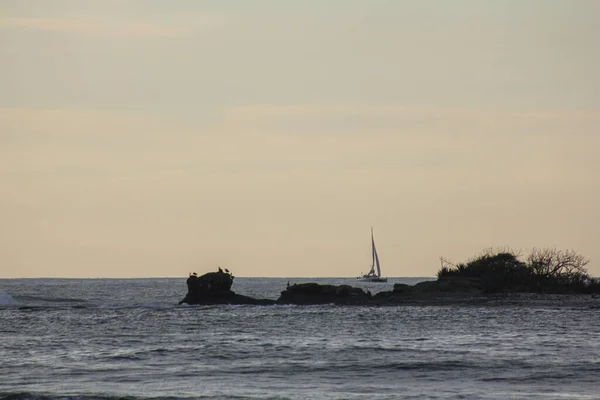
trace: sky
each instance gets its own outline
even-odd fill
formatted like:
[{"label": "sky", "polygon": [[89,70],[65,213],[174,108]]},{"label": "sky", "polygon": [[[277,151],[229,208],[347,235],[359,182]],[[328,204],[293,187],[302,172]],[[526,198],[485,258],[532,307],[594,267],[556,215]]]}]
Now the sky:
[{"label": "sky", "polygon": [[600,2],[593,0],[430,0],[178,1],[0,0],[0,278],[33,277],[183,277],[227,267],[237,276],[288,277],[353,277],[369,270],[371,261],[370,230],[372,226],[385,277],[435,277],[441,258],[463,262],[485,249],[509,247],[524,253],[535,247],[571,248],[589,258],[588,272],[600,277],[600,49]]}]

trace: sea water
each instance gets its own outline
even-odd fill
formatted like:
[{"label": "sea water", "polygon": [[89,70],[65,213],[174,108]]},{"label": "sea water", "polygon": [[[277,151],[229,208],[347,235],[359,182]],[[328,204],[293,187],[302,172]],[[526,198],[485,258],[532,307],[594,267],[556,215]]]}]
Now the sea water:
[{"label": "sea water", "polygon": [[[600,399],[600,309],[587,306],[404,306],[382,307],[339,306],[177,306],[187,291],[184,279],[30,279],[0,280],[0,398],[9,399],[278,399]],[[241,294],[274,300],[289,283],[315,282],[361,286],[373,292],[392,289],[394,282],[413,284],[420,279],[391,279],[386,283],[360,283],[353,279],[236,278],[232,289]]]}]

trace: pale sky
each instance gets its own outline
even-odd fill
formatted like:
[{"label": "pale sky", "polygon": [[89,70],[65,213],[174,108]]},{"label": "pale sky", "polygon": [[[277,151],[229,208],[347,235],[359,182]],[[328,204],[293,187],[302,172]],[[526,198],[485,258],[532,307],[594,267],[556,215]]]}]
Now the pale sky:
[{"label": "pale sky", "polygon": [[488,248],[508,246],[526,252],[534,246],[576,250],[590,259],[589,273],[600,277],[600,0],[430,0],[230,1],[0,0],[0,277],[181,277],[227,267],[237,276],[353,277],[370,269],[370,229],[373,225],[384,276],[435,276],[441,255],[459,263]]}]

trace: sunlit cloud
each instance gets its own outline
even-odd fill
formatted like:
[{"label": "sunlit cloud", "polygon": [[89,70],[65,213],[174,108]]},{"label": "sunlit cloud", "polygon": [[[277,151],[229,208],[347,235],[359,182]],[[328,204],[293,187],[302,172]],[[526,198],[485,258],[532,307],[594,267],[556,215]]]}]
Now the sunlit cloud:
[{"label": "sunlit cloud", "polygon": [[[412,235],[427,240],[414,240],[415,254],[407,263],[430,266],[424,252],[435,261],[438,254],[460,259],[486,245],[498,243],[525,246],[554,244],[576,247],[589,257],[597,256],[593,240],[573,236],[584,222],[595,218],[597,163],[595,151],[600,145],[600,136],[572,135],[578,131],[597,132],[598,115],[592,111],[527,111],[448,109],[333,104],[322,106],[247,106],[227,109],[222,125],[206,129],[187,126],[175,116],[86,109],[0,108],[0,215],[15,226],[24,219],[29,224],[3,238],[6,247],[36,241],[38,247],[69,248],[74,242],[90,248],[97,246],[135,252],[150,245],[170,258],[185,254],[196,257],[198,236],[205,245],[202,256],[217,259],[231,253],[227,243],[248,247],[237,256],[240,274],[253,275],[263,260],[251,254],[278,239],[278,232],[289,230],[293,239],[280,244],[290,252],[297,251],[293,243],[318,247],[325,238],[312,235],[312,225],[322,220],[335,222],[335,231],[375,223],[382,231],[394,232],[398,224],[409,227]],[[332,118],[344,123],[350,115],[368,119],[372,129],[348,133],[331,129],[322,122]],[[388,244],[386,256],[391,260],[408,257]],[[33,211],[47,214],[53,228],[44,228],[44,219],[29,218]],[[416,118],[421,122],[408,130],[399,129],[402,121]],[[255,238],[256,225],[274,234],[265,238]],[[485,126],[474,122],[490,114],[496,121]],[[550,137],[528,137],[531,130],[555,134]],[[289,126],[311,126],[287,135]],[[313,256],[299,254],[299,266]],[[213,236],[197,232],[199,226],[211,231]],[[520,221],[527,221],[517,233],[513,226]],[[481,234],[481,226],[492,226],[490,233]],[[377,122],[381,119],[390,122],[382,128]],[[81,230],[94,233],[82,239]],[[552,231],[558,217],[560,229]],[[344,127],[350,131],[356,120]],[[340,263],[351,265],[351,258]]]},{"label": "sunlit cloud", "polygon": [[101,134],[105,136],[114,135],[124,135],[130,128],[142,126],[146,128],[153,127],[160,130],[160,125],[165,123],[166,119],[153,115],[138,114],[88,109],[54,108],[0,107],[0,126],[18,136],[20,134],[51,135],[56,137],[65,136],[80,136]]},{"label": "sunlit cloud", "polygon": [[526,121],[589,121],[600,122],[600,109],[572,110],[553,110],[547,109],[525,110],[471,108],[433,107],[416,107],[396,105],[379,105],[341,104],[291,105],[257,104],[237,107],[230,110],[229,116],[234,119],[238,118],[247,119],[309,117],[340,117],[349,116],[372,117],[387,117],[392,116],[438,118],[480,120],[480,119],[513,120]]},{"label": "sunlit cloud", "polygon": [[0,29],[25,29],[79,35],[117,37],[179,37],[192,35],[199,27],[212,26],[221,23],[221,18],[212,15],[195,13],[168,24],[164,22],[160,23],[149,20],[120,20],[107,17],[99,18],[82,17],[78,18],[47,18],[13,17],[0,18]]}]

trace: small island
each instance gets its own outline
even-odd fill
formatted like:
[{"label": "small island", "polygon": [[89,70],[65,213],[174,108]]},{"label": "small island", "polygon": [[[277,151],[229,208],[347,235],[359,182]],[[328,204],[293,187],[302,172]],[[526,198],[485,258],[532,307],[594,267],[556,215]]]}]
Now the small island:
[{"label": "small island", "polygon": [[437,275],[437,280],[421,282],[415,285],[395,284],[393,290],[380,292],[374,295],[364,289],[346,285],[327,285],[312,283],[288,285],[277,300],[259,299],[237,294],[230,290],[235,277],[227,270],[220,270],[199,276],[193,272],[187,280],[188,292],[180,304],[242,304],[265,305],[284,304],[307,305],[324,304],[378,306],[395,305],[494,304],[551,304],[560,303],[577,304],[591,300],[600,306],[600,279],[590,277],[585,268],[589,260],[571,250],[564,251],[555,249],[535,249],[524,259],[516,252],[510,250],[494,251],[490,249],[464,263],[454,264],[442,259],[442,266]]},{"label": "small island", "polygon": [[179,302],[180,305],[184,303],[192,305],[236,304],[243,304],[264,305],[275,304],[275,300],[261,299],[257,299],[247,296],[237,294],[231,290],[234,277],[228,270],[224,270],[219,267],[217,272],[212,272],[199,276],[195,273],[190,274],[186,282],[188,288],[188,292],[184,299]]}]

